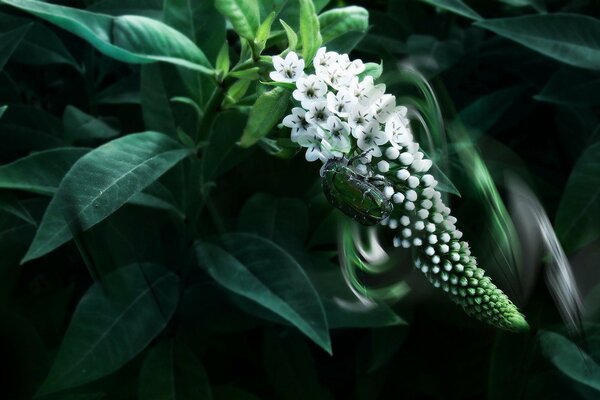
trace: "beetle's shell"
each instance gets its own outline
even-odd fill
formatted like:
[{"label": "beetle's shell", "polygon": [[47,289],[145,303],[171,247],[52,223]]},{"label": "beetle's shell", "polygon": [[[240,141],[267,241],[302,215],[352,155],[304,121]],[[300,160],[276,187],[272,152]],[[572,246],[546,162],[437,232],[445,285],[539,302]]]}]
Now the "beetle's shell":
[{"label": "beetle's shell", "polygon": [[374,225],[378,224],[390,215],[393,209],[393,205],[379,189],[365,178],[341,162],[337,162],[333,161],[328,163],[324,169],[322,179],[322,185],[325,196],[331,204],[358,222],[364,225]]}]

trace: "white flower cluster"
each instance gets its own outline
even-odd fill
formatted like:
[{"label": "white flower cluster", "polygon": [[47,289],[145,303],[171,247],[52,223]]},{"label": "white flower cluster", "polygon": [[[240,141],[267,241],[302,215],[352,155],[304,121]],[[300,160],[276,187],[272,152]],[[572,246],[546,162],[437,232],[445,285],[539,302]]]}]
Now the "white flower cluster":
[{"label": "white flower cluster", "polygon": [[305,157],[309,162],[319,159],[324,162],[331,158],[344,156],[348,159],[361,155],[357,165],[352,165],[358,173],[373,181],[380,177],[383,183],[381,191],[394,206],[391,215],[381,223],[394,231],[393,245],[397,247],[417,247],[419,256],[415,266],[422,271],[434,286],[443,290],[468,313],[499,327],[515,330],[526,329],[527,323],[516,307],[501,290],[496,287],[477,264],[475,257],[471,255],[468,243],[461,240],[463,233],[456,228],[456,219],[442,200],[442,193],[437,189],[438,181],[428,172],[433,162],[425,158],[411,132],[406,107],[396,105],[395,96],[385,93],[385,84],[375,84],[371,76],[360,77],[366,68],[361,60],[350,61],[348,55],[329,52],[321,47],[313,60],[314,74],[305,74],[304,63],[294,52],[288,53],[285,59],[275,56],[272,61],[275,69],[270,75],[274,81],[295,83],[294,97],[300,104],[283,121],[283,125],[292,129],[291,139],[307,149]]},{"label": "white flower cluster", "polygon": [[292,129],[291,140],[308,149],[305,156],[308,161],[320,160],[324,162],[331,158],[344,156],[358,149],[366,154],[367,158],[382,156],[382,147],[386,145],[399,149],[413,141],[406,116],[407,108],[403,106],[396,106],[395,96],[385,93],[385,84],[375,84],[372,76],[360,76],[365,70],[365,64],[360,60],[350,60],[347,54],[341,54],[320,48],[313,60],[314,73],[308,75],[304,71],[304,62],[295,52],[289,52],[285,58],[273,56],[274,71],[269,75],[274,81],[295,83],[296,88],[293,92],[293,98],[300,103],[300,107],[294,107],[291,114],[283,120],[283,125]]}]

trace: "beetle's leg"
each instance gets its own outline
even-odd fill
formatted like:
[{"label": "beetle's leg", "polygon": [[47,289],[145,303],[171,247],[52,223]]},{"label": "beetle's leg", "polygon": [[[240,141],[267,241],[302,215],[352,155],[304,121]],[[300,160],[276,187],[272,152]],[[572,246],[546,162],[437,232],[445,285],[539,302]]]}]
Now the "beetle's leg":
[{"label": "beetle's leg", "polygon": [[370,148],[362,153],[357,155],[353,157],[348,160],[348,164],[350,165],[356,160],[361,158],[365,156],[374,149],[372,148]]}]

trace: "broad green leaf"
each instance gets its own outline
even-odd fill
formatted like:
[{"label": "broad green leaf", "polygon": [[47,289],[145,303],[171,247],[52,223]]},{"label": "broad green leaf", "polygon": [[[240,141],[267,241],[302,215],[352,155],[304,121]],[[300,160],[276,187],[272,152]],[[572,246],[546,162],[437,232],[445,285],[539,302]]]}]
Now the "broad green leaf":
[{"label": "broad green leaf", "polygon": [[0,4],[7,4],[44,19],[86,40],[99,51],[108,56],[127,63],[148,63],[160,61],[171,63],[199,71],[199,72],[212,75],[213,71],[205,55],[191,40],[181,33],[158,21],[143,16],[127,15],[114,17],[103,14],[97,14],[82,10],[31,0],[0,0]]},{"label": "broad green leaf", "polygon": [[307,65],[311,62],[318,49],[321,47],[322,41],[319,24],[319,20],[317,16],[315,6],[312,0],[299,0],[300,6],[300,32],[302,47],[302,55],[304,60]]},{"label": "broad green leaf", "polygon": [[67,141],[72,142],[88,141],[94,139],[109,139],[117,136],[119,132],[102,120],[85,113],[74,106],[69,105],[65,109],[63,116],[63,122]]},{"label": "broad green leaf", "polygon": [[595,390],[600,392],[600,366],[583,350],[575,344],[560,334],[548,331],[541,331],[539,334],[540,345],[542,354],[564,374],[570,378]]},{"label": "broad green leaf", "polygon": [[486,132],[495,125],[495,124],[523,93],[527,87],[520,85],[502,89],[479,98],[468,105],[460,112],[460,117],[465,125],[479,130],[483,132]]},{"label": "broad green leaf", "polygon": [[226,23],[225,19],[217,10],[215,6],[215,2],[211,0],[204,1],[184,0],[166,0],[163,7],[164,19],[165,22],[190,38],[207,56],[211,60],[215,60],[217,54],[225,40],[226,34]]},{"label": "broad green leaf", "polygon": [[264,194],[256,194],[246,202],[241,211],[238,220],[238,231],[243,232],[254,233],[271,240],[285,248],[300,245],[306,239],[308,231],[308,211],[304,202],[298,199],[288,198],[276,198],[270,195]]},{"label": "broad green leaf", "polygon": [[12,61],[17,63],[29,65],[36,65],[59,64],[70,65],[79,70],[80,66],[63,43],[55,33],[40,22],[31,20],[26,18],[20,18],[13,15],[0,14],[0,26],[4,29],[13,29],[27,25],[31,25],[29,30],[14,52],[12,57]]},{"label": "broad green leaf", "polygon": [[509,18],[493,19],[477,22],[476,25],[489,30],[499,35],[519,43],[524,46],[564,63],[574,66],[594,70],[600,70],[600,20],[588,16],[575,14],[555,13],[556,14],[530,15]]},{"label": "broad green leaf", "polygon": [[254,0],[215,0],[215,5],[219,12],[227,18],[231,23],[235,31],[244,38],[250,40],[254,40],[260,24],[260,16],[258,2]]},{"label": "broad green leaf", "polygon": [[186,156],[190,151],[182,148],[179,143],[160,133],[149,131],[144,133],[133,134],[111,141],[91,151],[76,162],[64,178],[48,207],[32,244],[23,260],[25,262],[43,256],[71,239],[73,230],[79,232],[90,228],[117,210],[135,195],[140,192]]},{"label": "broad green leaf", "polygon": [[568,67],[558,70],[552,77],[539,94],[533,97],[537,100],[567,106],[591,106],[600,105],[600,75],[597,73]]},{"label": "broad green leaf", "polygon": [[368,30],[369,14],[367,10],[361,7],[355,6],[348,6],[350,7],[336,8],[325,12],[318,17],[323,44],[324,44],[340,36],[349,32],[354,31],[364,33]]},{"label": "broad green leaf", "polygon": [[575,165],[568,181],[557,212],[555,227],[561,242],[567,251],[573,251],[591,242],[600,236],[600,227],[597,223],[600,217],[600,143],[595,143],[585,151]]},{"label": "broad green leaf", "polygon": [[90,149],[70,147],[72,148],[60,148],[43,151],[35,153],[17,160],[9,164],[0,166],[0,188],[19,190],[46,195],[51,195],[55,192],[64,176],[78,159],[87,153]]},{"label": "broad green leaf", "polygon": [[19,44],[23,39],[30,28],[30,25],[27,25],[5,33],[0,33],[0,72],[4,67],[4,66],[12,54]]},{"label": "broad green leaf", "polygon": [[144,16],[158,20],[161,20],[163,16],[162,10],[163,4],[163,0],[101,0],[92,2],[86,9],[93,12],[106,14],[114,16],[129,15],[139,15]]},{"label": "broad green leaf", "polygon": [[213,180],[245,159],[243,158],[249,156],[248,151],[240,148],[237,143],[244,128],[247,119],[246,115],[238,111],[231,110],[219,114],[216,119],[213,129],[213,131],[219,133],[212,136],[210,142],[203,152],[202,161],[202,173],[206,182]]},{"label": "broad green leaf", "polygon": [[222,286],[235,293],[264,307],[298,328],[303,333],[328,352],[331,353],[331,345],[325,313],[317,293],[301,267],[290,255],[271,241],[249,234],[230,234],[221,238],[221,242],[226,250],[212,244],[198,244],[196,249],[200,265]]},{"label": "broad green leaf", "polygon": [[212,398],[210,386],[204,368],[191,349],[173,339],[163,341],[148,351],[142,365],[139,379],[138,400],[208,400]]},{"label": "broad green leaf", "polygon": [[7,212],[34,226],[38,225],[37,224],[29,212],[19,201],[13,194],[0,191],[0,210]]},{"label": "broad green leaf", "polygon": [[482,20],[483,18],[474,10],[466,4],[461,0],[421,0],[427,3],[440,8],[473,20]]},{"label": "broad green leaf", "polygon": [[138,264],[120,268],[107,275],[102,282],[93,284],[84,295],[76,308],[53,365],[45,381],[39,390],[38,395],[47,394],[82,385],[112,373],[141,352],[166,326],[175,310],[179,295],[179,280],[177,276],[164,267],[152,264]]},{"label": "broad green leaf", "polygon": [[290,92],[280,87],[275,88],[261,95],[257,100],[250,112],[247,124],[240,139],[240,146],[245,147],[249,147],[254,144],[259,140],[267,135],[274,126],[279,123],[284,115],[288,110],[290,96]]},{"label": "broad green leaf", "polygon": [[141,103],[143,116],[146,129],[149,129],[164,133],[172,137],[176,137],[177,128],[170,102],[171,97],[166,86],[166,79],[164,79],[165,69],[160,65],[145,65],[141,67]]}]

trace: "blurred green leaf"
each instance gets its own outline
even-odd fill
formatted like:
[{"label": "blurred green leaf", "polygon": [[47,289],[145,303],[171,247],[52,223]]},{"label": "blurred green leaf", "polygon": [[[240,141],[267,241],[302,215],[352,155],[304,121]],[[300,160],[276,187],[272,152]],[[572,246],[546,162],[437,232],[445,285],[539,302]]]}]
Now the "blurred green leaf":
[{"label": "blurred green leaf", "polygon": [[260,24],[260,19],[258,2],[254,0],[220,0],[215,2],[215,5],[219,12],[227,18],[231,23],[235,31],[244,38],[250,40],[254,40]]},{"label": "blurred green leaf", "polygon": [[226,250],[211,244],[197,244],[197,253],[199,262],[216,281],[229,290],[261,305],[292,324],[326,351],[331,354],[331,345],[325,313],[317,293],[299,264],[286,252],[271,241],[249,234],[230,234],[221,238],[221,242]]},{"label": "blurred green leaf", "polygon": [[109,86],[104,89],[99,93],[93,99],[96,104],[141,104],[140,93],[140,77],[137,73],[132,75],[129,75]]},{"label": "blurred green leaf", "polygon": [[562,68],[554,74],[538,95],[534,96],[536,100],[568,106],[591,106],[600,105],[600,74],[598,73],[572,68]]},{"label": "blurred green leaf", "polygon": [[74,387],[96,380],[113,372],[137,355],[165,328],[177,305],[179,288],[178,277],[162,266],[150,264],[125,266],[106,276],[101,283],[96,283],[84,294],[75,311],[53,365],[44,383],[38,391],[38,395],[47,394]]},{"label": "blurred green leaf", "polygon": [[72,8],[31,0],[1,0],[0,3],[7,4],[51,22],[89,42],[99,51],[108,56],[123,62],[134,63],[147,63],[162,61],[186,67],[205,74],[212,74],[213,71],[205,55],[192,41],[176,30],[158,21],[145,17],[130,15],[114,17],[102,14],[96,14]]},{"label": "blurred green leaf", "polygon": [[29,212],[19,201],[12,193],[9,193],[0,191],[0,210],[7,212],[34,226],[38,225],[37,224]]},{"label": "blurred green leaf", "polygon": [[27,25],[8,32],[0,33],[0,72],[4,67],[4,66],[12,54],[19,44],[23,39],[31,27],[31,25]]},{"label": "blurred green leaf", "polygon": [[12,189],[47,195],[51,195],[55,192],[64,176],[69,170],[75,162],[89,151],[89,149],[81,148],[67,147],[37,152],[8,164],[0,166],[0,188],[7,189]]},{"label": "blurred green leaf", "polygon": [[544,0],[500,0],[501,2],[513,7],[524,7],[529,6],[535,9],[536,11],[541,12],[546,12],[546,7],[544,3]]},{"label": "blurred green leaf", "polygon": [[307,66],[311,62],[319,47],[321,47],[322,41],[319,24],[319,20],[317,16],[315,6],[312,0],[299,0],[300,6],[300,32],[302,47],[302,56]]},{"label": "blurred green leaf", "polygon": [[208,400],[212,399],[210,386],[204,368],[191,349],[187,348],[176,340],[170,339],[161,342],[148,351],[141,368],[139,380],[138,399],[143,400]]},{"label": "blurred green leaf", "polygon": [[561,335],[550,331],[540,331],[539,336],[541,350],[542,354],[560,370],[564,374],[574,380],[600,392],[600,367],[590,356],[574,343]]},{"label": "blurred green leaf", "polygon": [[146,128],[169,135],[171,137],[176,137],[177,128],[170,102],[171,97],[166,86],[168,79],[165,79],[166,70],[160,65],[144,65],[141,69],[141,104],[144,121]]},{"label": "blurred green leaf", "polygon": [[588,16],[575,14],[555,13],[556,14],[530,15],[509,18],[493,19],[476,22],[476,25],[491,31],[499,35],[561,62],[574,66],[594,70],[600,70],[600,21]]},{"label": "blurred green leaf", "polygon": [[95,149],[77,161],[62,181],[46,212],[28,252],[24,258],[24,262],[43,256],[71,239],[73,230],[79,232],[88,229],[111,214],[189,154],[189,149],[183,149],[179,143],[160,133],[148,131],[143,133],[133,134],[111,141]]},{"label": "blurred green leaf", "polygon": [[261,95],[257,100],[250,112],[247,124],[240,139],[239,146],[246,147],[250,147],[263,137],[265,137],[276,124],[280,122],[283,116],[288,110],[290,96],[290,92],[280,87],[275,88]]},{"label": "blurred green leaf", "polygon": [[67,141],[74,142],[88,141],[94,139],[109,139],[118,136],[119,132],[104,121],[87,114],[73,106],[69,105],[66,108],[63,114],[63,122]]},{"label": "blurred green leaf", "polygon": [[600,237],[600,225],[597,223],[600,219],[600,143],[595,143],[586,149],[575,165],[571,173],[557,212],[555,226],[558,236],[566,251],[569,252],[578,249]]},{"label": "blurred green leaf", "polygon": [[473,20],[482,20],[483,18],[474,10],[466,4],[461,0],[421,0],[434,6],[451,12]]},{"label": "blurred green leaf", "polygon": [[8,107],[9,106],[3,105],[5,106],[0,106],[0,119],[4,113]]},{"label": "blurred green leaf", "polygon": [[369,22],[369,14],[367,10],[361,7],[355,6],[348,6],[350,7],[339,8],[335,8],[327,11],[318,16],[323,45],[324,44],[346,33],[353,31],[364,33],[367,31]]},{"label": "blurred green leaf", "polygon": [[519,85],[499,90],[481,97],[466,106],[460,113],[460,117],[465,125],[478,130],[482,132],[486,132],[494,126],[503,115],[516,101],[526,90],[526,86]]},{"label": "blurred green leaf", "polygon": [[213,399],[216,400],[260,400],[259,398],[251,394],[240,389],[228,386],[217,386],[213,388]]}]

